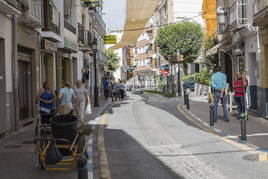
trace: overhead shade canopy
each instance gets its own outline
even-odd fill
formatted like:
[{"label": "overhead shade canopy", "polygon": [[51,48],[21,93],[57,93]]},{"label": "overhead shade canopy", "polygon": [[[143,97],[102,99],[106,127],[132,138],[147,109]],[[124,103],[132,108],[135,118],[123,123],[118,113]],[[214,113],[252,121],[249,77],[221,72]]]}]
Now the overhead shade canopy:
[{"label": "overhead shade canopy", "polygon": [[[144,30],[140,28],[144,28],[151,17],[152,16],[160,1],[161,0],[127,0],[126,9],[126,18],[124,28],[124,33],[123,33],[121,41],[117,44],[111,47],[110,49],[115,50],[132,44],[136,42],[139,36],[142,34]],[[139,30],[132,30],[134,29],[141,29]]]}]

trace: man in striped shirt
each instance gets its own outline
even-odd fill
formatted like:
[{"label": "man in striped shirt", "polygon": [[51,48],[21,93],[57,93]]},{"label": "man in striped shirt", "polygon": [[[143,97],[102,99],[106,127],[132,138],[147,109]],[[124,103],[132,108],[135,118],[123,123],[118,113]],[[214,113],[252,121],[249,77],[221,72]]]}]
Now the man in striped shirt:
[{"label": "man in striped shirt", "polygon": [[248,80],[244,77],[243,76],[240,72],[237,72],[237,78],[234,83],[235,98],[238,108],[238,116],[239,114],[238,118],[244,117],[243,116],[243,115],[245,112],[245,96],[246,88],[248,85]]}]

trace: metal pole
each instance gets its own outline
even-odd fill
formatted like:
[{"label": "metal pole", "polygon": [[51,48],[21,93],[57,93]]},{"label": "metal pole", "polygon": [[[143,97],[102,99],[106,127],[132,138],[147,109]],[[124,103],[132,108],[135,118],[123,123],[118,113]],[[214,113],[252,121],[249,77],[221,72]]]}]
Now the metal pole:
[{"label": "metal pole", "polygon": [[178,96],[181,96],[181,87],[180,74],[180,63],[178,63],[178,75],[177,73],[178,79]]},{"label": "metal pole", "polygon": [[78,177],[78,179],[88,179],[88,173],[87,162],[87,158],[83,155],[79,157],[77,161]]},{"label": "metal pole", "polygon": [[94,76],[95,80],[93,81],[95,81],[94,86],[94,106],[97,107],[99,106],[98,95],[98,86],[97,79],[98,81],[97,72],[97,68],[96,55],[97,51],[94,51],[94,61],[93,59],[94,67]]},{"label": "metal pole", "polygon": [[185,90],[184,88],[184,105],[188,104],[187,103],[186,88]]},{"label": "metal pole", "polygon": [[214,126],[214,120],[213,115],[214,109],[214,105],[211,104],[209,108],[210,108],[210,126]]},{"label": "metal pole", "polygon": [[239,122],[241,122],[241,140],[245,141],[246,140],[247,140],[246,123],[247,120],[243,119]]},{"label": "metal pole", "polygon": [[186,105],[188,110],[190,110],[190,105],[189,98],[189,94],[186,94],[186,100],[187,98],[186,102],[187,101]]}]

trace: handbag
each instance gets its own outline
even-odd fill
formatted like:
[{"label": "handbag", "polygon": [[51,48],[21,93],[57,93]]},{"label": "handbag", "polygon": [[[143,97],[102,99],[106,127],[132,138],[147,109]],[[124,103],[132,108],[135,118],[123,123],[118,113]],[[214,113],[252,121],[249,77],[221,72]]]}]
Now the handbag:
[{"label": "handbag", "polygon": [[52,142],[51,143],[47,151],[47,153],[45,159],[47,164],[52,165],[56,164],[57,163],[63,159],[63,157],[58,148],[57,148],[55,143],[57,142],[54,141]]},{"label": "handbag", "polygon": [[87,105],[86,109],[85,114],[88,115],[92,114],[92,111],[90,101]]}]

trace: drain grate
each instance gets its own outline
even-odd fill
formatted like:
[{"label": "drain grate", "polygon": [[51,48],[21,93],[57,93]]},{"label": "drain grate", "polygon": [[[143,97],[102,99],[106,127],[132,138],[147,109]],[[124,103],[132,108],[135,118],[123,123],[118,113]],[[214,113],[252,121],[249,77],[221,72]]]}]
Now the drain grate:
[{"label": "drain grate", "polygon": [[13,149],[22,148],[22,145],[7,145],[3,148],[9,149]]}]

